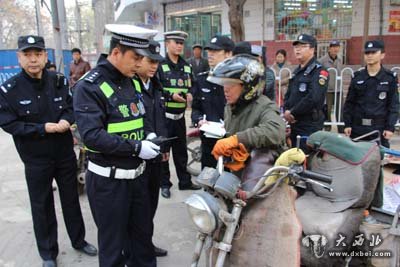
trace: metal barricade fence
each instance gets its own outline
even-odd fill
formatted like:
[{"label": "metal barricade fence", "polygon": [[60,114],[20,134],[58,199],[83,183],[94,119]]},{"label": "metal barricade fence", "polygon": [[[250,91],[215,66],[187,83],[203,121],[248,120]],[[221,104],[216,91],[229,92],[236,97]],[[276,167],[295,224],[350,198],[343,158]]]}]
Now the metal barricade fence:
[{"label": "metal barricade fence", "polygon": [[[344,126],[342,115],[345,98],[351,78],[354,74],[354,70],[349,67],[345,67],[339,72],[334,68],[329,68],[327,69],[329,73],[334,73],[336,77],[334,92],[334,103],[332,109],[332,114],[328,114],[328,116],[331,116],[332,121],[325,121],[325,126],[331,125],[340,126]],[[275,76],[276,84],[278,87],[277,103],[280,108],[282,106],[281,99],[283,99],[282,90],[282,85],[281,83],[282,79],[282,75],[285,71],[289,73],[289,78],[292,78],[292,70],[288,68],[283,68],[279,70],[278,76],[274,69],[272,69]],[[400,67],[395,66],[390,69],[394,72],[400,73]],[[400,122],[396,122],[396,127],[400,127]],[[338,109],[338,117],[336,112]],[[362,67],[357,70],[363,69]],[[347,77],[349,79],[343,79]],[[347,84],[347,87],[343,86]]]}]

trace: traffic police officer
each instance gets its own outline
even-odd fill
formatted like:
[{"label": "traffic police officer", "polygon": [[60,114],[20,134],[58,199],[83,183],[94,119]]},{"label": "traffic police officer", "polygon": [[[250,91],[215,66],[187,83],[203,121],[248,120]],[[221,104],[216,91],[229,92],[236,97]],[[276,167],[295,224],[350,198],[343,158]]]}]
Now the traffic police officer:
[{"label": "traffic police officer", "polygon": [[151,239],[151,230],[149,200],[146,180],[143,174],[146,166],[144,160],[156,157],[159,153],[159,146],[144,139],[144,126],[143,119],[145,112],[139,83],[132,79],[138,68],[144,55],[148,55],[149,38],[158,32],[130,25],[107,24],[106,28],[111,34],[110,49],[107,57],[103,56],[99,59],[97,66],[76,84],[74,92],[74,107],[78,128],[88,152],[89,161],[86,179],[88,199],[95,222],[98,228],[99,260],[100,267],[117,266],[157,266]]},{"label": "traffic police officer", "polygon": [[[364,51],[364,59],[367,66],[363,69],[354,73],[354,77],[352,78],[344,107],[345,134],[353,138],[363,135],[374,130],[380,131],[380,138],[382,146],[389,147],[389,139],[392,137],[398,117],[399,108],[398,85],[398,79],[396,74],[384,68],[381,63],[385,55],[384,50],[384,42],[377,40],[365,42]],[[377,137],[373,135],[366,139],[371,139]]]},{"label": "traffic police officer", "polygon": [[18,37],[18,61],[23,70],[0,86],[0,125],[4,130],[12,135],[18,152],[25,166],[25,172],[31,206],[34,230],[39,253],[46,267],[56,266],[56,258],[58,254],[57,233],[57,222],[54,207],[52,184],[54,178],[59,188],[61,204],[67,231],[73,247],[93,257],[97,254],[96,248],[84,241],[85,229],[78,198],[76,171],[77,173],[76,156],[73,150],[72,136],[69,128],[74,121],[71,98],[67,80],[61,73],[46,71],[45,66],[47,59],[47,54],[43,37],[30,35]]},{"label": "traffic police officer", "polygon": [[[190,65],[179,55],[183,52],[184,42],[188,35],[184,32],[180,31],[173,31],[164,33],[167,52],[165,59],[160,64],[158,71],[159,78],[163,88],[166,98],[166,113],[168,133],[168,137],[179,137],[171,143],[166,149],[172,148],[173,158],[179,182],[179,190],[196,190],[201,188],[192,183],[190,174],[186,170],[188,158],[187,152],[186,135],[185,111],[187,102],[190,102],[192,97],[191,93],[192,87],[194,81],[192,71]],[[170,188],[172,184],[170,181],[170,174],[168,161],[163,163],[163,175],[161,183],[161,192],[163,197],[170,198]]]},{"label": "traffic police officer", "polygon": [[[137,72],[138,78],[141,88],[146,114],[144,124],[144,128],[146,135],[146,139],[151,140],[157,137],[167,137],[168,133],[166,125],[165,108],[165,103],[162,90],[162,86],[159,81],[155,76],[159,63],[163,58],[160,54],[160,45],[157,41],[150,40],[149,45],[149,55],[143,58],[141,65]],[[161,170],[162,166],[160,162],[168,160],[169,152],[165,151],[165,146],[161,144],[161,152],[163,153],[154,159],[146,161],[146,169],[144,175],[147,178],[149,191],[151,216],[153,233],[154,233],[154,218],[158,204],[162,171]],[[155,256],[167,256],[167,251],[158,247],[154,246]]]},{"label": "traffic police officer", "polygon": [[[300,64],[294,71],[292,77],[289,82],[289,87],[284,99],[284,118],[290,123],[291,129],[290,139],[294,146],[296,143],[296,135],[307,136],[323,128],[325,116],[323,111],[328,82],[329,75],[326,69],[316,60],[314,56],[317,45],[316,39],[312,36],[305,34],[300,34],[297,39],[293,44],[295,56]],[[301,139],[300,147],[306,152],[309,152],[305,143],[306,139]]]},{"label": "traffic police officer", "polygon": [[[197,89],[194,96],[192,108],[192,116],[193,122],[199,126],[208,121],[217,122],[223,121],[224,117],[224,109],[226,101],[224,95],[223,86],[207,81],[209,71],[197,74]],[[208,63],[212,69],[219,63],[232,56],[232,52],[234,48],[234,42],[229,37],[223,36],[214,36],[210,41],[210,42],[205,48],[208,54]],[[206,138],[203,133],[201,136],[201,168],[210,167],[215,168],[217,163],[211,152],[217,140],[214,138]]]}]

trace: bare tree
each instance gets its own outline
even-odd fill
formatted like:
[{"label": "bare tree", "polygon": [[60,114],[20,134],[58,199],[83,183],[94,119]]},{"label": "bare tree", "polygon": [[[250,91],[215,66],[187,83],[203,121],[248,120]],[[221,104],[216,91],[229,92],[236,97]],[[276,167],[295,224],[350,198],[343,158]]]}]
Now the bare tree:
[{"label": "bare tree", "polygon": [[26,4],[20,1],[12,0],[2,0],[0,10],[0,17],[2,18],[0,22],[0,48],[16,48],[17,44],[17,38],[21,35],[36,34],[36,25],[35,16],[32,16],[31,11],[34,7]]},{"label": "bare tree", "polygon": [[229,7],[228,16],[231,29],[232,40],[235,42],[243,41],[245,36],[244,35],[243,11],[243,9],[244,5],[246,1],[247,0],[225,0]]}]

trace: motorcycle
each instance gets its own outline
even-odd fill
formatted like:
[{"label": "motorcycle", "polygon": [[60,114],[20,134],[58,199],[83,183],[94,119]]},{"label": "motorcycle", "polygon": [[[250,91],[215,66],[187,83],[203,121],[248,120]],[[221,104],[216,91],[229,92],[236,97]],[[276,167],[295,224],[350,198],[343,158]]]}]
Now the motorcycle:
[{"label": "motorcycle", "polygon": [[[272,166],[275,156],[264,150],[252,150],[250,161],[239,176],[223,170],[223,159],[219,159],[217,169],[205,167],[196,179],[197,183],[203,187],[205,191],[193,193],[185,202],[191,218],[198,231],[191,267],[197,267],[202,253],[206,258],[206,267],[239,266],[330,266],[348,266],[352,260],[351,252],[359,248],[347,242],[355,240],[363,218],[363,213],[372,201],[379,175],[381,158],[379,146],[369,142],[354,142],[337,134],[325,132],[317,132],[309,137],[308,142],[315,149],[307,161],[309,170],[297,162],[288,166]],[[271,176],[275,177],[274,183],[268,182]],[[334,256],[330,253],[342,253]]]}]

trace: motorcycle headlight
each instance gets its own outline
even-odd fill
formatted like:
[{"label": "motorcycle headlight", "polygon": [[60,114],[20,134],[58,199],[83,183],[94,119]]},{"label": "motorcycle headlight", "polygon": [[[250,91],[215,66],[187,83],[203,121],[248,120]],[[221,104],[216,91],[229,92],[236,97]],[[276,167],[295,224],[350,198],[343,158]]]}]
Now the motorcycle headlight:
[{"label": "motorcycle headlight", "polygon": [[195,193],[188,198],[185,202],[188,208],[188,210],[192,220],[201,233],[211,234],[216,228],[219,222],[218,215],[219,210],[222,208],[218,200],[208,193],[206,192],[198,192],[200,193]]}]

